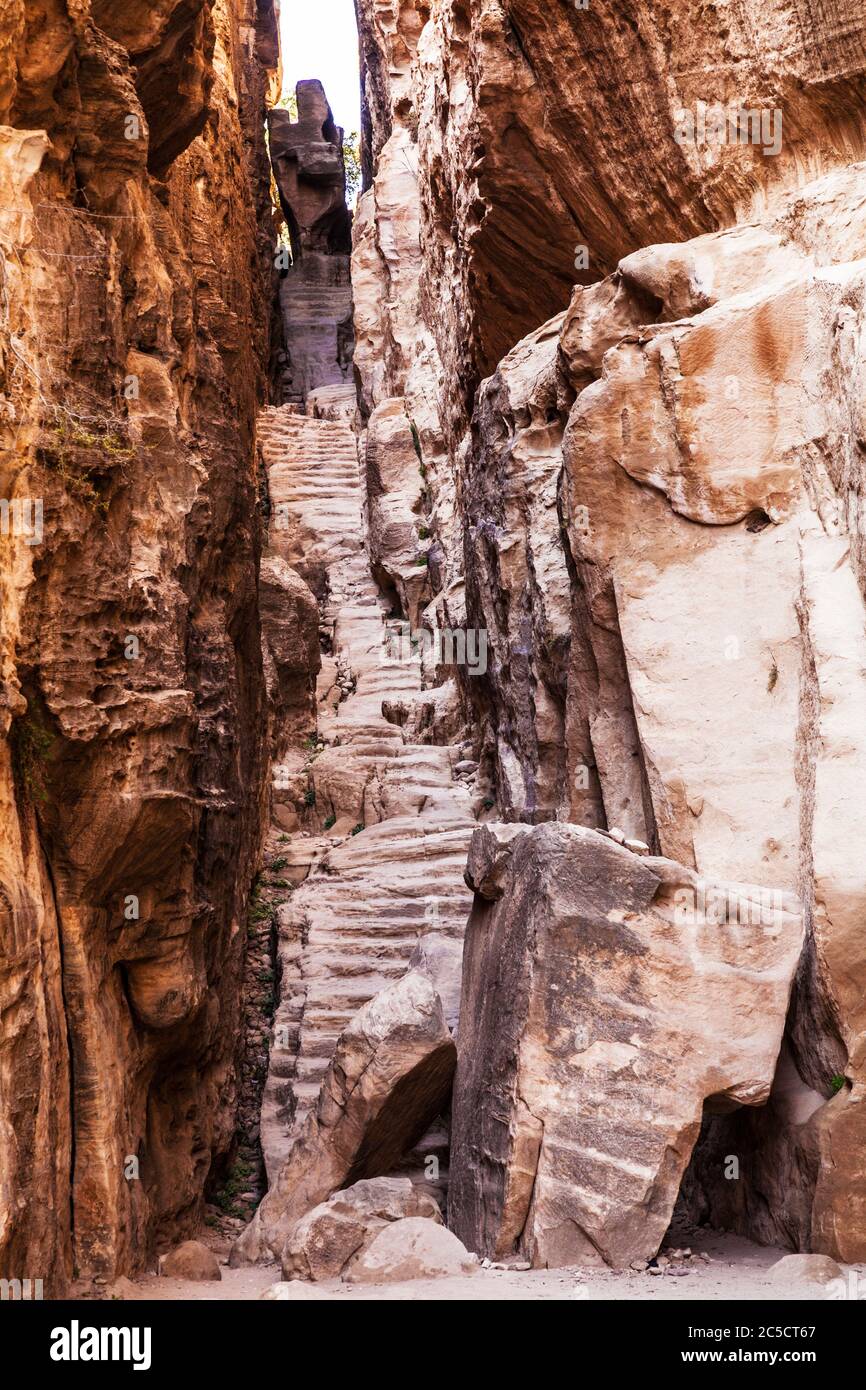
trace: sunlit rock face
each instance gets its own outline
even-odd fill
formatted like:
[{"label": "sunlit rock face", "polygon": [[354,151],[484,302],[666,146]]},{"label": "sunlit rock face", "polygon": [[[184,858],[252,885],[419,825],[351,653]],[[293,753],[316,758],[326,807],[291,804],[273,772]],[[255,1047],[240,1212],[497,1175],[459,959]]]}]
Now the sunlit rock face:
[{"label": "sunlit rock face", "polygon": [[351,215],[345,201],[345,171],[342,146],[343,132],[336,126],[320,81],[301,81],[296,88],[297,120],[293,120],[288,110],[271,110],[268,119],[271,159],[290,244],[291,264],[284,267],[279,295],[287,360],[283,375],[283,400],[300,405],[318,388],[352,385],[351,370],[353,341],[352,296],[350,279]]},{"label": "sunlit rock face", "polygon": [[[417,148],[427,319],[454,384],[470,392],[523,335],[566,306],[572,284],[597,280],[629,252],[654,242],[683,240],[752,212],[780,188],[866,154],[863,105],[866,23],[858,0],[846,0],[825,16],[772,0],[756,25],[748,7],[738,3],[698,24],[682,0],[650,5],[638,0],[593,0],[586,6],[531,0],[384,4],[363,0],[360,9],[368,108],[377,178],[402,130]],[[752,113],[743,129],[716,139],[713,124],[718,108]]]},{"label": "sunlit rock face", "polygon": [[[423,5],[360,4],[368,120],[368,178],[355,238],[359,378],[371,409],[392,396],[417,400],[430,452],[431,614],[461,594],[467,627],[488,632],[491,659],[483,679],[460,674],[492,815],[529,824],[555,820],[616,830],[703,877],[797,895],[804,911],[804,939],[769,1101],[730,1116],[709,1115],[680,1199],[689,1212],[762,1239],[852,1260],[866,1256],[866,1179],[863,1168],[866,954],[859,929],[866,885],[859,852],[864,748],[863,383],[866,18],[853,3],[813,21],[781,2],[764,8],[758,25],[740,4],[698,26],[686,5],[600,0],[584,9],[522,1]],[[739,1154],[740,1179],[728,1183],[721,1158]]]},{"label": "sunlit rock face", "polygon": [[46,1279],[46,1290],[61,1292],[72,1274],[111,1276],[141,1267],[159,1245],[195,1229],[210,1167],[232,1138],[239,980],[246,894],[256,861],[267,724],[258,619],[254,418],[265,389],[274,250],[256,211],[268,200],[262,110],[277,51],[273,7],[253,0],[61,5],[6,5],[0,24],[0,118],[4,295],[7,317],[0,331],[0,498],[38,503],[38,528],[22,513],[0,536],[0,943],[0,1274]]}]

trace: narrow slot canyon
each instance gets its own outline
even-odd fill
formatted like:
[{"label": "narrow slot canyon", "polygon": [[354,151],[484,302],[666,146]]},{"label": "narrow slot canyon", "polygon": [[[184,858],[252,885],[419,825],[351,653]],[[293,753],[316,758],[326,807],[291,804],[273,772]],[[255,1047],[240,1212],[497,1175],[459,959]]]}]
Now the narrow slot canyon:
[{"label": "narrow slot canyon", "polygon": [[866,422],[866,21],[854,0],[837,0],[834,18],[772,0],[757,35],[741,3],[692,24],[687,5],[639,0],[591,0],[587,7],[519,0],[365,0],[307,8],[271,0],[158,0],[152,5],[36,0],[0,17],[0,1296],[88,1302],[352,1300],[838,1301],[866,1288],[866,886],[860,850],[866,761],[866,569],[860,536]]}]

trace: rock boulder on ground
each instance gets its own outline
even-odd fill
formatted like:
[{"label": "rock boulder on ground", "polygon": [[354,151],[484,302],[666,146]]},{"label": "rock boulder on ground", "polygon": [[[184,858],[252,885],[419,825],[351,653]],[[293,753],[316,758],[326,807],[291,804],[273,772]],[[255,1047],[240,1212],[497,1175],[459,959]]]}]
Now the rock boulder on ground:
[{"label": "rock boulder on ground", "polygon": [[704,1105],[718,1112],[767,1102],[804,931],[797,901],[791,896],[753,888],[708,883],[673,861],[636,855],[604,834],[575,825],[546,824],[510,837],[505,855],[491,829],[477,831],[470,859],[472,878],[489,896],[478,895],[467,931],[453,1116],[449,1225],[471,1250],[489,1258],[520,1254],[536,1267],[603,1262],[618,1269],[656,1254],[670,1222],[681,1178],[699,1133]]},{"label": "rock boulder on ground", "polygon": [[195,1282],[220,1281],[222,1276],[216,1255],[199,1241],[187,1240],[159,1260],[159,1274],[164,1277],[180,1279]]},{"label": "rock boulder on ground", "polygon": [[421,1218],[408,1218],[386,1225],[351,1266],[344,1279],[349,1283],[370,1284],[396,1283],[412,1280],[474,1274],[479,1265],[453,1233],[429,1220]]},{"label": "rock boulder on ground", "polygon": [[437,1203],[407,1178],[376,1178],[359,1182],[344,1190],[337,1192],[302,1218],[288,1235],[282,1251],[282,1273],[285,1280],[300,1279],[316,1281],[339,1277],[349,1260],[375,1237],[387,1224],[407,1218],[422,1217],[441,1224],[442,1218]]},{"label": "rock boulder on ground", "polygon": [[825,1255],[813,1254],[792,1254],[782,1258],[770,1269],[770,1280],[775,1284],[785,1285],[793,1283],[809,1285],[822,1288],[838,1279],[844,1279],[843,1270],[834,1260]]},{"label": "rock boulder on ground", "polygon": [[365,1178],[387,1174],[422,1135],[448,1101],[457,1053],[443,1013],[442,1004],[429,978],[412,970],[365,1005],[342,1034],[325,1077],[315,1110],[311,1110],[272,1187],[249,1226],[233,1247],[230,1263],[234,1266],[278,1255],[297,1221],[337,1190]]},{"label": "rock boulder on ground", "polygon": [[295,1281],[296,1282],[277,1282],[270,1286],[259,1295],[259,1301],[312,1301],[324,1298],[328,1296],[313,1286]]}]

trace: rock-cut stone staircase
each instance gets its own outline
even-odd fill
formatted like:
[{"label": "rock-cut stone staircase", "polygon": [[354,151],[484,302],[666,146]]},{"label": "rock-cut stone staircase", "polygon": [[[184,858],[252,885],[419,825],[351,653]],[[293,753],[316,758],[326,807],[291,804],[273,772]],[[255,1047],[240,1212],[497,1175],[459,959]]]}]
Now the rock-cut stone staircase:
[{"label": "rock-cut stone staircase", "polygon": [[285,407],[264,410],[260,420],[260,439],[272,504],[272,544],[319,595],[324,656],[318,691],[318,739],[315,750],[301,754],[314,803],[301,830],[287,838],[275,829],[272,840],[287,875],[299,886],[279,912],[279,992],[262,1114],[262,1145],[271,1182],[288,1148],[293,1130],[315,1101],[339,1036],[360,1006],[404,973],[416,950],[441,982],[446,1009],[456,1013],[460,947],[471,899],[462,879],[474,820],[470,787],[456,771],[462,749],[407,742],[402,729],[382,716],[383,703],[404,705],[422,694],[421,667],[412,650],[393,644],[393,618],[371,574],[365,536],[364,501],[354,432],[344,423],[310,418]]}]

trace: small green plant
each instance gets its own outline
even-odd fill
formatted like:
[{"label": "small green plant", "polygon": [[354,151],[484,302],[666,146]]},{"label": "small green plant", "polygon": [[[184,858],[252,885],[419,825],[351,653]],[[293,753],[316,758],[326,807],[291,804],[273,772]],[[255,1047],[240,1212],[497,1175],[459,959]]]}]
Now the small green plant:
[{"label": "small green plant", "polygon": [[24,717],[14,722],[12,726],[11,737],[14,772],[19,783],[30,800],[41,802],[46,801],[46,761],[56,739],[36,712],[28,710]]},{"label": "small green plant", "polygon": [[422,476],[426,476],[420,434],[415,421],[411,419],[410,426],[414,448],[421,466]]},{"label": "small green plant", "polygon": [[310,787],[305,794],[304,803],[307,808],[311,808],[315,806],[316,802],[316,794],[314,789]]},{"label": "small green plant", "polygon": [[359,823],[350,832],[353,837],[361,833],[365,828],[364,824]]},{"label": "small green plant", "polygon": [[831,1090],[834,1095],[839,1093],[845,1085],[846,1081],[846,1076],[838,1074],[831,1079]]},{"label": "small green plant", "polygon": [[428,567],[429,562],[428,557],[425,553],[425,555],[419,556],[415,561],[415,565],[418,567]]},{"label": "small green plant", "polygon": [[483,805],[484,809],[488,811],[494,809],[495,803],[493,799],[488,798],[484,800]]},{"label": "small green plant", "polygon": [[235,1200],[243,1190],[252,1171],[249,1166],[237,1160],[233,1166],[225,1182],[219,1192],[215,1193],[214,1202],[225,1214],[235,1216],[243,1216],[243,1208],[238,1207]]},{"label": "small green plant", "polygon": [[280,856],[273,860],[269,867],[271,872],[279,872],[287,867],[288,859],[284,856]]},{"label": "small green plant", "polygon": [[360,145],[360,133],[354,131],[344,135],[343,140],[343,155],[346,178],[346,201],[351,206],[362,182],[362,165]]},{"label": "small green plant", "polygon": [[99,483],[119,466],[123,473],[124,465],[136,458],[136,450],[129,444],[124,421],[92,420],[89,424],[58,408],[52,423],[41,431],[39,446],[40,458],[44,465],[57,475],[69,493],[104,514],[108,511],[109,502],[100,489]]},{"label": "small green plant", "polygon": [[328,816],[324,823],[324,830],[330,830],[335,825],[336,821],[336,816],[332,814],[333,815]]},{"label": "small green plant", "polygon": [[293,122],[298,120],[298,108],[296,92],[291,90],[284,93],[275,104],[275,109],[284,109],[288,111]]},{"label": "small green plant", "polygon": [[272,889],[287,889],[292,886],[289,880],[282,878],[276,878],[269,880],[268,887]]},{"label": "small green plant", "polygon": [[431,534],[429,527],[423,525],[419,527],[418,532],[419,539],[426,540],[430,538]]}]

